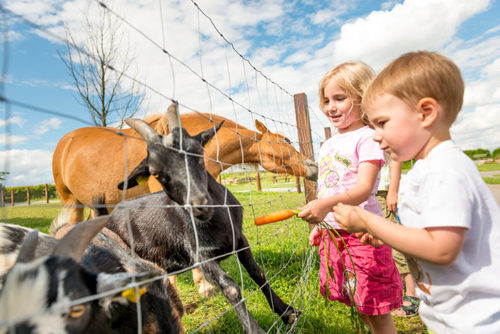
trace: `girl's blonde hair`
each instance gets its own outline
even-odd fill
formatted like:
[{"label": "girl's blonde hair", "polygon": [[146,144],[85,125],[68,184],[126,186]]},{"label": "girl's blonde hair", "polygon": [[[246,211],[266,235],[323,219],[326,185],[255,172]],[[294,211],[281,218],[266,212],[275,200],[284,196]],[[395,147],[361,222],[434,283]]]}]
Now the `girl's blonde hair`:
[{"label": "girl's blonde hair", "polygon": [[[332,80],[336,81],[338,86],[344,89],[349,97],[356,101],[360,104],[364,93],[369,84],[375,75],[374,69],[362,62],[358,61],[356,62],[349,62],[343,63],[329,70],[320,81],[319,88],[320,109],[323,110],[325,102],[324,89],[327,84]],[[364,124],[369,125],[368,119],[362,111],[362,119]]]}]

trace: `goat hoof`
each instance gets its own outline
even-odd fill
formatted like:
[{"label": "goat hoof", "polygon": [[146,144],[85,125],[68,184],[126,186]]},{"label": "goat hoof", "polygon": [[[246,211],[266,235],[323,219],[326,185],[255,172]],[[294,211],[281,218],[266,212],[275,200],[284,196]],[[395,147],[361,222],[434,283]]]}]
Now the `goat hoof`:
[{"label": "goat hoof", "polygon": [[206,284],[201,284],[199,288],[199,294],[203,297],[207,298],[214,297],[217,293],[217,292],[214,286],[210,284],[204,283]]},{"label": "goat hoof", "polygon": [[294,309],[290,307],[286,312],[281,315],[281,317],[282,321],[286,324],[292,324],[297,320],[301,313],[301,312]]}]

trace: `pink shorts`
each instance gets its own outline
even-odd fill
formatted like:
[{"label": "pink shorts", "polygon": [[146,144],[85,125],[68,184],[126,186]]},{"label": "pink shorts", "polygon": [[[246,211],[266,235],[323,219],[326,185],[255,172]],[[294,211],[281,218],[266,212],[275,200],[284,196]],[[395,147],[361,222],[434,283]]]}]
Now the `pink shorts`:
[{"label": "pink shorts", "polygon": [[[376,249],[370,245],[364,245],[356,237],[341,230],[337,230],[341,238],[332,230],[325,230],[319,246],[320,266],[320,293],[332,300],[337,300],[350,306],[352,298],[361,314],[372,315],[388,314],[392,309],[399,308],[402,304],[402,280],[392,257],[391,247],[385,246]],[[337,249],[329,234],[333,235],[338,245]],[[328,259],[328,269],[326,265],[325,254]],[[325,287],[328,275],[328,291]]]}]

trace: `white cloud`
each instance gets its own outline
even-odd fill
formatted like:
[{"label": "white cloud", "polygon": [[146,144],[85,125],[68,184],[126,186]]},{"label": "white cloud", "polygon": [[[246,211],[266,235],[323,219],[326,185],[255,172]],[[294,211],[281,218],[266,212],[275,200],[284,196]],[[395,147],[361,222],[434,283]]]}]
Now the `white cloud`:
[{"label": "white cloud", "polygon": [[335,44],[333,59],[334,63],[361,59],[379,70],[391,60],[405,52],[423,49],[434,51],[439,50],[451,41],[461,23],[476,14],[486,9],[489,4],[488,0],[469,1],[465,0],[407,0],[403,3],[395,5],[390,11],[374,11],[365,17],[359,18],[342,26],[339,40]]},{"label": "white cloud", "polygon": [[22,144],[28,141],[28,137],[25,136],[7,135],[4,133],[0,133],[0,145],[3,146],[7,145],[8,142],[10,146],[11,145],[17,145]]},{"label": "white cloud", "polygon": [[10,172],[6,177],[5,186],[22,186],[43,184],[46,183],[53,184],[53,178],[51,170],[52,151],[38,150],[17,150],[13,149],[8,151],[0,151],[0,161],[4,162],[0,166],[0,170]]},{"label": "white cloud", "polygon": [[20,127],[22,127],[26,121],[26,120],[18,116],[12,116],[7,119],[8,120],[2,119],[0,119],[0,127],[3,127],[7,125],[8,124],[15,124]]},{"label": "white cloud", "polygon": [[56,129],[60,128],[62,121],[58,118],[52,118],[47,120],[43,120],[38,127],[34,132],[35,134],[40,135],[44,134],[52,129]]},{"label": "white cloud", "polygon": [[456,122],[451,129],[452,136],[459,146],[463,149],[468,149],[483,148],[491,150],[500,147],[500,103],[485,105],[477,107],[470,111],[462,111],[459,115]]}]

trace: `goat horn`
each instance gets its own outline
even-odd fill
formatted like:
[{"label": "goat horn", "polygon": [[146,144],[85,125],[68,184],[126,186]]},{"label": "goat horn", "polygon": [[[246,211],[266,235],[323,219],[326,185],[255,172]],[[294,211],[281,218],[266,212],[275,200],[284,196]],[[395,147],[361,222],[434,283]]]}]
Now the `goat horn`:
[{"label": "goat horn", "polygon": [[180,119],[178,109],[178,104],[175,100],[168,108],[166,113],[167,123],[170,131],[181,126],[180,121]]},{"label": "goat horn", "polygon": [[103,216],[87,221],[79,223],[64,236],[56,247],[53,254],[71,258],[80,263],[80,261],[86,248],[87,248],[90,242],[99,231],[107,224],[110,219],[110,216]]},{"label": "goat horn", "polygon": [[24,240],[23,242],[17,258],[16,263],[27,263],[33,260],[35,256],[35,250],[38,243],[38,230],[32,230]]},{"label": "goat horn", "polygon": [[132,128],[140,134],[143,138],[145,141],[150,142],[154,141],[159,138],[159,134],[147,123],[144,121],[140,119],[136,119],[130,118],[131,119],[126,119],[125,122]]}]

